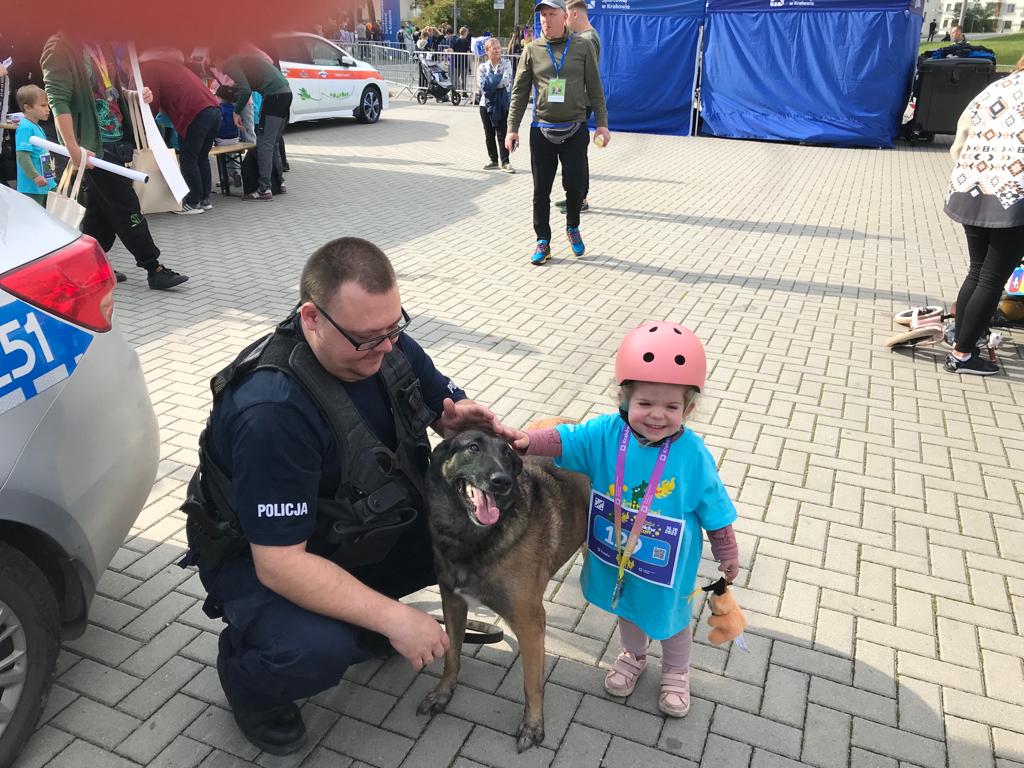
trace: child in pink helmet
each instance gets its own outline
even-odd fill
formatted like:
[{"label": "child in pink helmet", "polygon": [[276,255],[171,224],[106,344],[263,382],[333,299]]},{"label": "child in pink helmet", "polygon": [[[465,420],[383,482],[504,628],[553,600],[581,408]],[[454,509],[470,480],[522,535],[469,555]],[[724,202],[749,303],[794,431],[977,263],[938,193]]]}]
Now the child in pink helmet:
[{"label": "child in pink helmet", "polygon": [[590,476],[592,487],[587,553],[581,578],[587,601],[617,616],[622,648],[605,679],[605,689],[614,696],[630,696],[645,666],[651,638],[661,641],[662,667],[659,709],[668,715],[681,718],[690,711],[689,672],[692,640],[690,600],[703,547],[703,531],[708,531],[712,553],[729,583],[739,571],[738,549],[732,527],[737,514],[717,472],[715,461],[699,436],[683,426],[705,384],[707,365],[702,343],[689,329],[670,322],[648,322],[630,332],[621,343],[616,356],[616,381],[619,386],[619,413],[596,417],[578,425],[528,431],[514,445],[523,452],[554,457],[557,465]]}]

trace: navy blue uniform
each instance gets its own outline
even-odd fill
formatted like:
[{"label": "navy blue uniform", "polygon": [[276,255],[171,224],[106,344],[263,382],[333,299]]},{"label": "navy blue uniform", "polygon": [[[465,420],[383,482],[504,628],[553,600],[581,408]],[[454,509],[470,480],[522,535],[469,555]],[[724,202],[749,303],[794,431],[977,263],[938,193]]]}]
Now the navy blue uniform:
[{"label": "navy blue uniform", "polygon": [[[257,371],[224,393],[213,412],[209,433],[210,457],[230,474],[233,484],[233,504],[247,539],[256,545],[283,546],[299,544],[311,538],[315,528],[317,498],[334,496],[340,477],[340,455],[332,433],[310,396],[295,379],[276,370]],[[220,666],[230,697],[256,707],[269,707],[313,695],[338,683],[348,666],[367,658],[356,642],[361,628],[302,609],[260,584],[250,557],[241,557],[200,576],[209,594],[208,607],[221,611],[227,625],[220,638]],[[384,561],[351,571],[361,582],[394,599],[436,583],[424,509],[415,525],[399,540]],[[397,439],[388,396],[380,376],[343,384],[370,430],[389,448],[396,448]],[[439,372],[422,348],[405,334],[396,342],[419,380],[427,406],[440,416],[444,399],[463,400],[467,395]]]}]

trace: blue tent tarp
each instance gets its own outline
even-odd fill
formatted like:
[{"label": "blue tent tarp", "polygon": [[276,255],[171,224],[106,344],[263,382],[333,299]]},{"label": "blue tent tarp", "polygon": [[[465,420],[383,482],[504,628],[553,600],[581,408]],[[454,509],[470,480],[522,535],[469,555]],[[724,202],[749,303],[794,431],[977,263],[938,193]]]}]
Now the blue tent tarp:
[{"label": "blue tent tarp", "polygon": [[602,48],[600,68],[609,110],[610,129],[675,135],[689,135],[693,108],[692,100],[699,35],[705,12],[705,0],[593,0],[594,5],[589,13],[591,22],[601,36]]},{"label": "blue tent tarp", "polygon": [[910,89],[922,24],[920,0],[709,0],[701,77],[701,114],[704,133],[728,137],[800,141],[847,146],[889,147],[898,132]]}]

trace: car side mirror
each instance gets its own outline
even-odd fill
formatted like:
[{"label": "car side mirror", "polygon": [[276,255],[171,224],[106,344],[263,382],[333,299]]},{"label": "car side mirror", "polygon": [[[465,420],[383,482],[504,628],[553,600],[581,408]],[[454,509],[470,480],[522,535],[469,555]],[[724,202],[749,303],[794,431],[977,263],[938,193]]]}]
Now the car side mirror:
[{"label": "car side mirror", "polygon": [[355,66],[357,62],[355,59],[349,56],[343,56],[341,59],[342,66]]}]

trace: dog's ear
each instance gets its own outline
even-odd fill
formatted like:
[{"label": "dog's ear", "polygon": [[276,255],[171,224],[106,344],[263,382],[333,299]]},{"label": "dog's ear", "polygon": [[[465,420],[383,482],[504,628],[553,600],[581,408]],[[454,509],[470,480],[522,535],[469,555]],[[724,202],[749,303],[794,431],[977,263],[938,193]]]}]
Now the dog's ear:
[{"label": "dog's ear", "polygon": [[518,477],[521,473],[523,469],[523,460],[515,449],[510,446],[511,460],[511,467],[513,476]]},{"label": "dog's ear", "polygon": [[436,446],[431,453],[430,458],[431,465],[440,465],[448,459],[453,449],[451,440],[446,439]]}]

